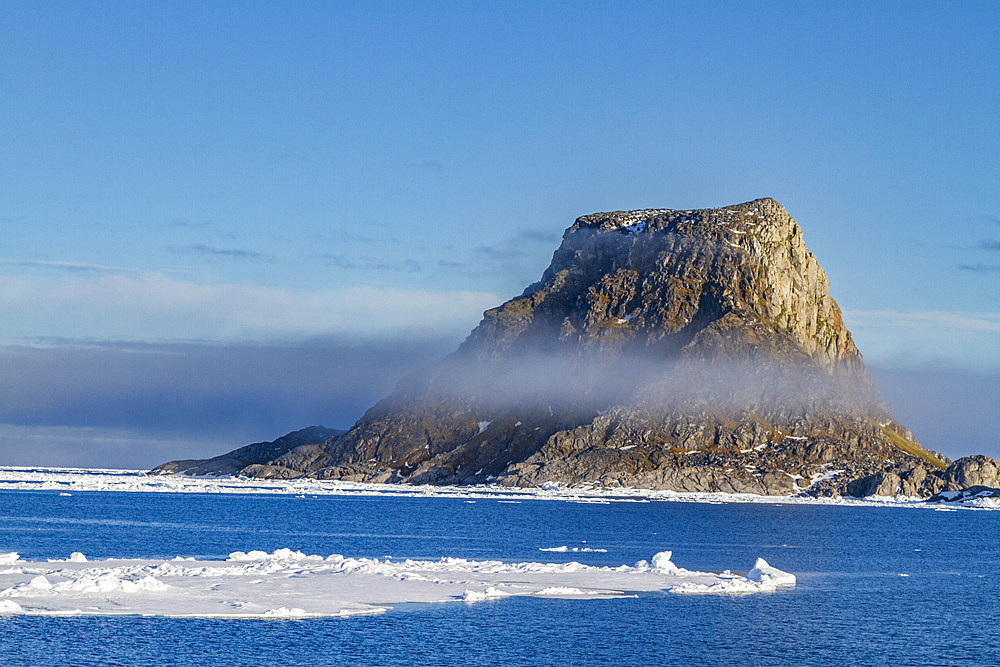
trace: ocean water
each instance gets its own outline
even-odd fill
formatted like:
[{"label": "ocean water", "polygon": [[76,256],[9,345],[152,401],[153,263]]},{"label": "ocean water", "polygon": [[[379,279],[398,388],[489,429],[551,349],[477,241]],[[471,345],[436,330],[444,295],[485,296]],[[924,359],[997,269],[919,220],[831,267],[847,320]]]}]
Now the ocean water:
[{"label": "ocean water", "polygon": [[[289,548],[322,555],[491,559],[619,565],[650,558],[655,552],[672,549],[677,566],[695,570],[749,570],[758,556],[798,577],[798,586],[768,594],[687,596],[657,593],[606,600],[512,598],[476,603],[404,604],[380,616],[294,620],[175,619],[138,617],[0,617],[0,665],[207,665],[444,665],[721,664],[744,665],[904,664],[920,665],[1000,664],[1000,512],[879,507],[668,502],[583,503],[537,500],[435,498],[80,492],[68,496],[52,491],[0,491],[0,551],[18,551],[25,560],[66,558],[73,550],[97,558],[190,556],[215,560],[238,550]],[[607,549],[603,552],[558,553],[538,550],[560,546]]]}]

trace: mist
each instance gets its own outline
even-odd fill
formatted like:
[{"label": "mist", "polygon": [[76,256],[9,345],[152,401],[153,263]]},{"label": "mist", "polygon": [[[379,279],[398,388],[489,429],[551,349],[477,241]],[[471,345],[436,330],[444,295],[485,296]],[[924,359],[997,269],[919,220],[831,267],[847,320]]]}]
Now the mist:
[{"label": "mist", "polygon": [[896,418],[910,429],[922,444],[953,459],[973,454],[984,454],[1000,460],[1000,374],[942,367],[914,368],[890,368],[868,366],[882,395]]},{"label": "mist", "polygon": [[289,343],[253,344],[65,342],[45,347],[11,346],[0,348],[0,465],[55,465],[148,468],[173,458],[214,456],[250,442],[268,440],[309,425],[319,424],[334,428],[347,428],[372,404],[392,390],[400,376],[443,357],[458,341],[444,338],[361,338],[334,337]]},{"label": "mist", "polygon": [[[454,354],[438,365],[459,343],[452,338],[372,338],[326,337],[297,342],[242,344],[182,343],[165,344],[62,341],[44,347],[0,346],[0,465],[150,468],[171,459],[212,457],[251,442],[269,440],[312,424],[346,429],[399,384],[402,399],[427,392],[479,401],[495,410],[600,411],[624,402],[651,408],[687,400],[688,407],[756,404],[757,408],[782,405],[790,412],[821,403],[879,409],[880,403],[865,392],[865,384],[829,382],[829,377],[800,369],[791,371],[758,364],[683,365],[646,355],[570,357],[540,353],[524,354],[517,363],[483,365]],[[943,368],[886,369],[874,365],[870,370],[892,414],[926,446],[955,458],[977,452],[1000,457],[1000,413],[995,406],[1000,393],[1000,376]]]},{"label": "mist", "polygon": [[649,411],[681,411],[692,414],[702,411],[720,411],[736,415],[747,410],[767,413],[775,417],[794,417],[822,411],[856,414],[881,419],[889,416],[867,375],[845,362],[834,373],[808,362],[794,363],[764,358],[742,361],[718,361],[678,357],[655,350],[610,353],[606,350],[554,352],[521,349],[494,359],[485,359],[465,350],[452,355],[443,363],[414,373],[401,382],[398,403],[413,401],[456,401],[493,414],[555,411],[588,417],[618,404]]}]

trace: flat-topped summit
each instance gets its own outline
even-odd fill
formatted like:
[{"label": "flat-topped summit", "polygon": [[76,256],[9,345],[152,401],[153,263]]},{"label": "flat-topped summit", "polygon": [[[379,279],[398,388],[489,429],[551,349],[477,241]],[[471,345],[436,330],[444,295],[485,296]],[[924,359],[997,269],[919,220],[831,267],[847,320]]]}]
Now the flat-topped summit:
[{"label": "flat-topped summit", "polygon": [[567,230],[544,275],[520,295],[488,311],[460,348],[445,360],[402,381],[394,393],[371,408],[348,432],[245,467],[241,473],[262,477],[311,477],[381,482],[534,485],[551,481],[698,491],[825,494],[846,492],[850,483],[891,472],[905,493],[929,495],[944,488],[944,458],[923,448],[904,427],[894,420],[875,390],[818,261],[804,243],[801,227],[776,200],[766,198],[722,208],[689,210],[651,209],[597,213],[578,218]]},{"label": "flat-topped summit", "polygon": [[763,326],[775,335],[751,336],[753,351],[810,356],[818,365],[860,364],[860,355],[842,319],[840,309],[830,295],[827,276],[803,241],[801,228],[780,204],[771,198],[751,202],[715,209],[684,210],[654,209],[594,214],[578,218],[565,234],[541,280],[518,297],[489,312],[464,346],[481,347],[486,355],[522,336],[546,335],[542,330],[558,324],[558,339],[565,344],[587,347],[594,344],[649,349],[659,346],[685,348],[687,355],[727,357],[739,352],[731,348],[740,334]]}]

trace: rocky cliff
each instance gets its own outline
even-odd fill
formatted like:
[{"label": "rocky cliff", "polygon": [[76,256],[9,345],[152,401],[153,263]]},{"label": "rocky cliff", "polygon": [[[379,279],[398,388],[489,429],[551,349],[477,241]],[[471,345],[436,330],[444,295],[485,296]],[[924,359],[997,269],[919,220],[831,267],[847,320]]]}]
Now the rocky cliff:
[{"label": "rocky cliff", "polygon": [[245,475],[281,478],[304,476],[361,481],[448,484],[490,483],[529,487],[553,480],[572,485],[624,486],[697,491],[839,494],[874,488],[927,496],[946,488],[947,459],[922,447],[906,428],[894,420],[875,390],[830,290],[827,276],[805,244],[801,228],[777,201],[763,199],[718,209],[621,211],[580,217],[567,231],[544,276],[518,297],[486,312],[481,323],[450,358],[403,381],[392,395],[373,406],[347,433],[254,461],[240,470]]}]

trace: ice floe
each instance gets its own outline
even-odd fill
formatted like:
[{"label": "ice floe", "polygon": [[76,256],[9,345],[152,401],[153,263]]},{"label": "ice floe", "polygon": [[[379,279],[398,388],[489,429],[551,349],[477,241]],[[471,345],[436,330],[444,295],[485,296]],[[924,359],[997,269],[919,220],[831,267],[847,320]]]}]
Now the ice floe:
[{"label": "ice floe", "polygon": [[676,566],[667,550],[633,566],[592,566],[574,562],[556,563],[481,561],[453,558],[422,560],[311,555],[289,549],[232,553],[227,560],[210,561],[145,559],[73,560],[46,562],[14,561],[19,567],[0,571],[0,614],[57,615],[145,615],[187,617],[305,618],[380,613],[396,603],[479,602],[517,596],[587,599],[618,597],[643,592],[696,594],[767,592],[795,584],[795,576],[775,569],[760,558],[748,575],[691,571]]}]

